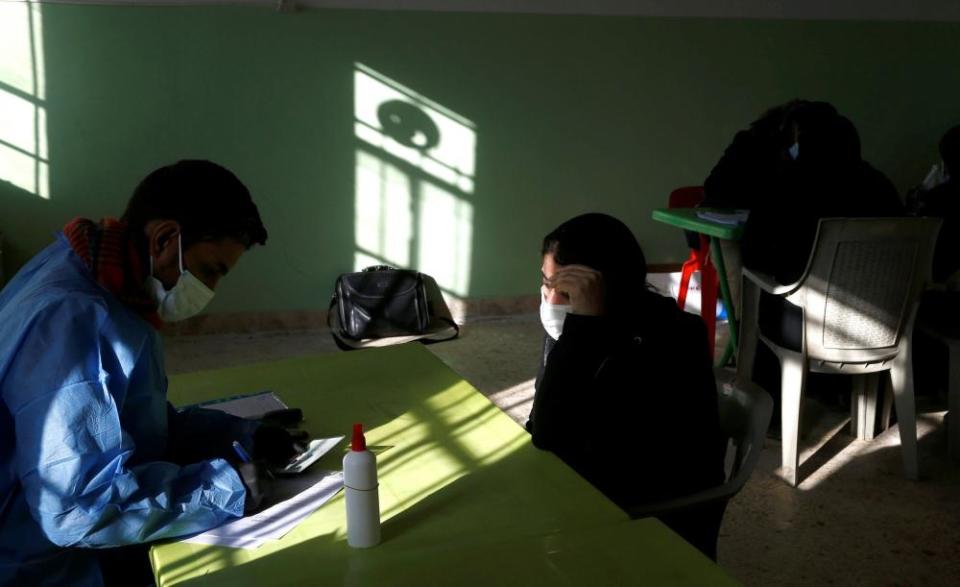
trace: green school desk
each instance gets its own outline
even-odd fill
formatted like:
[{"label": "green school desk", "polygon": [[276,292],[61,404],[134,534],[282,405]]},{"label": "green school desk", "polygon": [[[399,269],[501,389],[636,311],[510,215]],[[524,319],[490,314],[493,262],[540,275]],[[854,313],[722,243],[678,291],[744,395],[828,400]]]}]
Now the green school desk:
[{"label": "green school desk", "polygon": [[[734,584],[722,570],[656,520],[630,521],[622,511],[550,453],[533,448],[527,433],[419,343],[288,360],[172,377],[169,398],[176,405],[271,388],[290,405],[304,409],[304,427],[317,436],[348,434],[353,422],[365,423],[368,444],[378,455],[383,542],[367,550],[352,549],[346,544],[344,503],[342,491],[282,539],[253,551],[178,542],[155,545],[149,553],[158,585],[443,585],[564,584],[575,585],[674,584]],[[343,452],[336,450],[313,466],[339,469]]]},{"label": "green school desk", "polygon": [[726,269],[719,240],[739,241],[742,235],[743,228],[742,224],[735,225],[727,224],[701,218],[697,216],[697,211],[708,211],[723,212],[719,210],[699,208],[672,208],[653,210],[652,217],[656,221],[709,236],[711,243],[711,256],[719,277],[721,295],[727,314],[730,334],[728,344],[718,366],[725,366],[737,348],[738,326],[735,314],[735,309],[731,299],[729,284],[726,275]]}]

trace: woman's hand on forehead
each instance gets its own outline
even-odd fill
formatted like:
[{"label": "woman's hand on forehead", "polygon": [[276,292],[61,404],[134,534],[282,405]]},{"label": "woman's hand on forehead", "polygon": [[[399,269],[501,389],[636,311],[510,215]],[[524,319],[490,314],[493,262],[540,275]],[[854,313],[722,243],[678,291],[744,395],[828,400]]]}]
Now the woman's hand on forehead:
[{"label": "woman's hand on forehead", "polygon": [[550,278],[545,280],[546,285],[569,297],[572,313],[586,315],[604,315],[605,284],[602,273],[589,267],[582,265],[571,264],[571,265],[560,266]]}]

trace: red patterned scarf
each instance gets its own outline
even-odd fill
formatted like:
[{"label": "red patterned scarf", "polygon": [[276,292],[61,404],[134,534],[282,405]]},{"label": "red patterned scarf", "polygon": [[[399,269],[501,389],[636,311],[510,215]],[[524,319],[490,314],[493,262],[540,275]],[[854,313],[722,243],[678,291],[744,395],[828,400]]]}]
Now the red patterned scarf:
[{"label": "red patterned scarf", "polygon": [[65,225],[63,231],[73,250],[92,271],[98,284],[114,295],[125,305],[143,318],[158,330],[163,323],[157,313],[157,306],[144,287],[144,283],[147,277],[147,269],[136,249],[135,241],[130,236],[126,223],[109,217],[98,222],[82,218],[76,218]]}]

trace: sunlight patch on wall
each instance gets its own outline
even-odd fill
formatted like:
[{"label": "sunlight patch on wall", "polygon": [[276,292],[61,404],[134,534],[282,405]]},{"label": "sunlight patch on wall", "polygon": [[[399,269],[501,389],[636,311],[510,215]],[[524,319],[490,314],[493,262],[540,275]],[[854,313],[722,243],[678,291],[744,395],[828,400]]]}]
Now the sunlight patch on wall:
[{"label": "sunlight patch on wall", "polygon": [[462,295],[466,293],[469,285],[469,276],[473,218],[473,206],[449,191],[430,183],[424,183],[421,187],[418,215],[418,257],[422,271],[433,276],[439,284],[446,284],[449,289]]},{"label": "sunlight patch on wall", "polygon": [[356,176],[355,213],[355,270],[374,264],[383,264],[416,269],[433,276],[443,291],[456,296],[465,296],[469,292],[472,247],[473,205],[469,200],[474,190],[476,131],[471,122],[446,108],[361,64],[357,64],[354,72],[355,94]]},{"label": "sunlight patch on wall", "polygon": [[410,266],[410,255],[409,244],[413,236],[413,228],[409,218],[412,203],[411,178],[399,168],[369,153],[358,151],[356,155],[356,191],[355,208],[356,228],[355,236],[357,248],[379,256],[383,262],[403,267]]},{"label": "sunlight patch on wall", "polygon": [[36,2],[0,2],[0,181],[6,181],[45,199],[49,199],[49,165],[45,100],[45,85],[42,30],[40,8]]}]

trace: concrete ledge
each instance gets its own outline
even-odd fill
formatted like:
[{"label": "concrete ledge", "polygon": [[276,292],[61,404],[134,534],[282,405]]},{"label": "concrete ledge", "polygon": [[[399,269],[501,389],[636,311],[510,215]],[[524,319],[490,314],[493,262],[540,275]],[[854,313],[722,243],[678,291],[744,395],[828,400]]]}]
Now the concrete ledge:
[{"label": "concrete ledge", "polygon": [[[162,331],[165,335],[177,336],[249,333],[277,331],[301,331],[327,328],[327,310],[303,310],[301,311],[245,312],[204,314],[179,323],[165,325]],[[446,299],[453,319],[460,324],[479,319],[493,317],[537,312],[539,305],[539,295],[482,299]]]},{"label": "concrete ledge", "polygon": [[313,330],[326,327],[326,311],[306,311],[247,312],[203,314],[182,322],[166,324],[162,330],[163,334],[176,336],[247,333],[277,331],[292,331]]},{"label": "concrete ledge", "polygon": [[[204,314],[179,323],[165,325],[162,331],[165,335],[177,336],[250,333],[283,331],[290,332],[321,329],[327,327],[327,310],[299,310],[298,311],[244,312]],[[462,324],[486,318],[534,313],[538,311],[540,299],[538,294],[520,296],[493,298],[461,299],[443,295],[455,322]],[[667,273],[679,271],[680,264],[649,264],[648,273]]]}]

